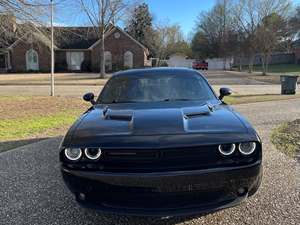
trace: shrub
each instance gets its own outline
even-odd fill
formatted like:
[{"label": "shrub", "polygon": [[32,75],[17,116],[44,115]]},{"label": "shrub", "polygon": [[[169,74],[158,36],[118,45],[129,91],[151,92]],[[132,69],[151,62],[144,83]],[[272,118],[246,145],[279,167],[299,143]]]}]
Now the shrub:
[{"label": "shrub", "polygon": [[168,63],[165,61],[160,61],[159,64],[160,67],[168,67]]},{"label": "shrub", "polygon": [[112,66],[112,72],[116,72],[122,70],[124,70],[124,66],[122,64],[118,63],[113,63]]},{"label": "shrub", "polygon": [[291,157],[296,157],[298,151],[299,153],[300,149],[300,119],[297,119],[297,120],[285,123],[276,128],[272,131],[271,137],[271,141],[278,150],[281,151],[287,155]]},{"label": "shrub", "polygon": [[64,60],[65,61],[55,63],[55,72],[64,72],[68,70],[68,66],[66,61]]},{"label": "shrub", "polygon": [[91,72],[91,66],[89,65],[91,65],[90,61],[86,60],[84,60],[81,65],[81,71],[86,72]]}]

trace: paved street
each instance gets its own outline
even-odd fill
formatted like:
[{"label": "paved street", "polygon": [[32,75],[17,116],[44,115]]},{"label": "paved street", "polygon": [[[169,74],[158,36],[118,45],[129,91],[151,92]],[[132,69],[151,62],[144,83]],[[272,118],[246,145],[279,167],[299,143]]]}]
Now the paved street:
[{"label": "paved street", "polygon": [[[235,94],[242,95],[267,94],[280,94],[280,85],[257,81],[249,78],[243,75],[221,71],[201,71],[215,90],[218,93],[220,86],[226,86],[231,88]],[[50,90],[49,81],[49,75],[45,74],[29,74],[25,75],[19,74],[21,75],[0,75],[0,96],[21,95],[31,95],[40,96],[49,95]],[[57,74],[55,92],[59,96],[68,96],[79,97],[88,92],[99,93],[106,81],[98,79],[98,74],[84,74]]]},{"label": "paved street", "polygon": [[[224,86],[229,87],[233,90],[234,94],[243,95],[267,94],[280,94],[280,85],[238,85],[222,84],[224,85],[212,85],[214,89],[218,94],[219,88]],[[29,85],[23,86],[17,85],[11,86],[0,86],[0,96],[22,95],[33,96],[45,96],[49,95],[50,90],[50,86],[33,85]],[[99,93],[103,86],[89,85],[80,85],[76,86],[66,85],[60,85],[55,87],[55,92],[57,96],[65,96],[80,97],[84,94],[88,92]],[[300,92],[300,85],[299,90]]]},{"label": "paved street", "polygon": [[59,170],[58,153],[58,146],[61,138],[50,139],[26,146],[0,154],[0,224],[21,225],[67,224],[78,225],[138,224],[255,224],[274,224],[279,225],[300,224],[299,165],[295,160],[290,159],[273,148],[268,140],[270,129],[282,122],[300,117],[300,100],[290,100],[288,101],[256,103],[235,106],[236,109],[248,117],[260,133],[264,143],[264,176],[262,185],[258,193],[238,207],[224,210],[198,218],[170,219],[162,221],[142,218],[105,215],[92,211],[84,210],[77,205],[72,196],[63,184]]}]

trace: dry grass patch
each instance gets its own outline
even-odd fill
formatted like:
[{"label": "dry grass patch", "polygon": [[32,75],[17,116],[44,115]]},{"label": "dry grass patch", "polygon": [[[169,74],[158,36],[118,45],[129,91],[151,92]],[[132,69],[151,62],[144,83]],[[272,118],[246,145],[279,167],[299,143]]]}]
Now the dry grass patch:
[{"label": "dry grass patch", "polygon": [[271,135],[271,141],[279,151],[281,151],[287,155],[291,157],[296,157],[298,152],[300,151],[300,119],[297,119],[297,120],[285,123],[274,129]]},{"label": "dry grass patch", "polygon": [[87,107],[89,105],[80,98],[62,97],[46,97],[48,96],[43,97],[23,96],[0,96],[0,114],[2,120],[19,119],[24,119],[40,117],[44,117],[53,115],[67,111],[77,111]]},{"label": "dry grass patch", "polygon": [[[82,73],[84,74],[55,74],[55,84],[58,85],[94,85],[103,86],[107,81],[107,79],[101,79],[99,78],[99,74],[88,74]],[[0,76],[0,85],[49,85],[49,74],[18,74],[14,75],[4,75]],[[111,77],[107,74],[107,78]]]}]

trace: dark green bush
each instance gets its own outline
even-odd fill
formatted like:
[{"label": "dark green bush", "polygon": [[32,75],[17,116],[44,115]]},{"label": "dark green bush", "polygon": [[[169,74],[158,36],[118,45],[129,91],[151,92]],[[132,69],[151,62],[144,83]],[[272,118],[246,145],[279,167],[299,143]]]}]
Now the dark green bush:
[{"label": "dark green bush", "polygon": [[68,66],[66,61],[61,61],[63,62],[59,62],[55,63],[55,72],[66,72],[68,70]]},{"label": "dark green bush", "polygon": [[91,62],[87,60],[84,60],[81,65],[81,71],[84,72],[91,72]]}]

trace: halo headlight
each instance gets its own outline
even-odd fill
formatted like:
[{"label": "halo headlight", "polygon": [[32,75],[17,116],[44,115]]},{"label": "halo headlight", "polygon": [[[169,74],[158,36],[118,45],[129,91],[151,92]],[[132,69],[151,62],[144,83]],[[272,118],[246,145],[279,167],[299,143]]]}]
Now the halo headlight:
[{"label": "halo headlight", "polygon": [[102,153],[101,148],[85,148],[84,152],[85,152],[86,157],[91,160],[95,160],[99,159]]},{"label": "halo headlight", "polygon": [[64,151],[64,153],[67,159],[71,160],[72,161],[76,161],[81,158],[82,154],[82,152],[80,148],[66,148]]},{"label": "halo headlight", "polygon": [[236,145],[234,144],[222,144],[218,146],[218,149],[221,154],[227,156],[233,154],[234,150],[235,152]]},{"label": "halo headlight", "polygon": [[239,145],[239,149],[240,153],[242,153],[244,155],[249,155],[253,153],[255,151],[256,147],[256,143],[254,142],[243,142],[245,143],[240,143]]}]

